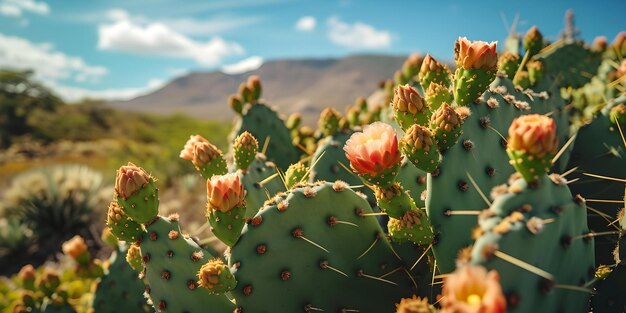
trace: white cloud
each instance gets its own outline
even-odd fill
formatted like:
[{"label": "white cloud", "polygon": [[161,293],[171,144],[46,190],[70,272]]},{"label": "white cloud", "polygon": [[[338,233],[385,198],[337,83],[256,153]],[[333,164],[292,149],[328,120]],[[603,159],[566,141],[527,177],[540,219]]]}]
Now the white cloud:
[{"label": "white cloud", "polygon": [[316,20],[314,17],[310,16],[303,16],[297,21],[295,26],[296,30],[303,31],[312,31],[315,29],[316,25]]},{"label": "white cloud", "polygon": [[327,24],[329,28],[329,38],[333,43],[350,48],[365,48],[369,49],[380,48],[385,48],[391,46],[392,34],[387,31],[378,30],[371,26],[360,22],[349,24],[336,17],[332,17],[328,19]]},{"label": "white cloud", "polygon": [[114,22],[99,26],[99,38],[98,47],[103,50],[119,51],[145,55],[156,55],[192,59],[205,66],[219,65],[225,57],[244,53],[244,49],[239,44],[226,41],[220,37],[214,37],[208,41],[204,42],[194,40],[174,30],[162,22],[143,23],[130,17],[121,10],[111,11],[109,15],[114,18]]},{"label": "white cloud", "polygon": [[261,67],[263,63],[263,59],[258,56],[253,56],[248,58],[244,59],[239,62],[233,64],[222,66],[221,70],[224,74],[235,75],[244,73],[255,70]]},{"label": "white cloud", "polygon": [[38,2],[34,0],[0,0],[0,14],[11,17],[20,17],[24,12],[28,12],[37,14],[42,15],[47,15],[50,11],[49,6],[44,2]]},{"label": "white cloud", "polygon": [[141,87],[115,89],[115,88],[100,90],[93,90],[62,85],[54,82],[49,82],[45,84],[66,101],[71,102],[76,102],[85,99],[99,99],[112,101],[115,100],[128,100],[151,92],[160,88],[165,85],[165,81],[158,79],[151,79],[145,86]]},{"label": "white cloud", "polygon": [[96,81],[107,73],[107,68],[100,66],[94,66],[87,64],[81,57],[70,56],[55,50],[51,44],[47,43],[33,43],[25,39],[19,37],[7,36],[0,33],[0,67],[24,70],[29,69],[35,70],[35,78],[45,81],[49,81],[65,79],[69,79],[79,82],[92,82]]}]

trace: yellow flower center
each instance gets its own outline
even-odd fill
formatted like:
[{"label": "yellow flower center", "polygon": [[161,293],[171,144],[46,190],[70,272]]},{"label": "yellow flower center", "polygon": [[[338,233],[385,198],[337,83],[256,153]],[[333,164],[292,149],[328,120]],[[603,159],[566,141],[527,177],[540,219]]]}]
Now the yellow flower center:
[{"label": "yellow flower center", "polygon": [[478,306],[480,305],[482,300],[480,296],[476,294],[471,294],[467,297],[466,302],[472,306]]}]

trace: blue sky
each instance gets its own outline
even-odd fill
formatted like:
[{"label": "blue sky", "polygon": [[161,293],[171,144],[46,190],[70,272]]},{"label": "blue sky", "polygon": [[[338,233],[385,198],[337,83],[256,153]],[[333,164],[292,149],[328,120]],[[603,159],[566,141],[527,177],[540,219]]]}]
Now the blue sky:
[{"label": "blue sky", "polygon": [[563,25],[564,12],[570,7],[574,10],[582,38],[589,42],[599,35],[605,35],[610,42],[619,31],[626,30],[626,1],[596,1],[580,0],[558,1],[510,1],[502,0],[480,1],[369,1],[345,0],[330,1],[262,0],[184,0],[123,0],[0,0],[0,67],[34,68],[38,78],[70,100],[86,96],[110,98],[128,98],[161,86],[165,82],[190,71],[222,70],[229,73],[257,67],[264,61],[280,58],[335,57],[360,53],[377,53],[403,55],[418,51],[427,52],[444,59],[451,59],[454,40],[459,36],[466,36],[472,40],[503,40],[507,34],[504,19],[510,25],[517,13],[521,18],[516,30],[523,33],[533,25],[538,25],[545,37],[556,40]]}]

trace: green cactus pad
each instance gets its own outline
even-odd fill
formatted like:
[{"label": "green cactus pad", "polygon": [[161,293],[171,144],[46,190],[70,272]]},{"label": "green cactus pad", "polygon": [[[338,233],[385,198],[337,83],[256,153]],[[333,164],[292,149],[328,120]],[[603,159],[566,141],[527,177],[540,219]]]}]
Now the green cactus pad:
[{"label": "green cactus pad", "polygon": [[111,255],[108,261],[110,265],[101,279],[97,284],[92,305],[95,313],[139,312],[154,312],[147,303],[143,295],[145,286],[143,281],[139,279],[137,274],[129,265],[124,257],[125,252],[123,249],[119,249]]},{"label": "green cactus pad", "polygon": [[[585,284],[593,278],[594,268],[594,239],[586,235],[589,231],[587,227],[586,218],[587,212],[584,203],[576,203],[564,180],[557,175],[550,177],[543,175],[537,184],[530,185],[523,179],[514,180],[507,189],[496,197],[488,212],[482,214],[479,222],[482,235],[476,240],[471,253],[472,263],[482,265],[488,268],[497,270],[500,275],[503,291],[507,296],[508,303],[507,312],[536,312],[538,308],[546,312],[589,312],[587,306],[591,292],[575,291],[558,286],[569,286],[587,288]],[[543,272],[532,271],[509,262],[506,256],[518,259]]]},{"label": "green cactus pad", "polygon": [[476,100],[486,91],[490,83],[494,80],[496,72],[494,69],[464,69],[460,67],[455,71],[454,80],[454,98],[457,104],[464,106],[474,102]]},{"label": "green cactus pad", "polygon": [[286,170],[289,165],[298,161],[298,149],[291,144],[292,140],[290,132],[283,121],[276,112],[260,102],[245,108],[242,116],[237,121],[231,136],[233,138],[246,131],[250,132],[259,141],[259,145],[263,146],[269,139],[269,143],[265,152],[268,160],[275,162],[280,169]]},{"label": "green cactus pad", "polygon": [[133,242],[137,241],[140,237],[143,231],[143,227],[138,223],[133,220],[126,215],[125,211],[120,208],[117,203],[112,203],[109,208],[107,216],[107,226],[110,228],[112,233],[120,240],[124,241]]},{"label": "green cactus pad", "polygon": [[[331,181],[340,180],[345,182],[352,186],[362,185],[363,181],[357,175],[343,167],[342,164],[349,169],[350,163],[346,157],[343,148],[353,132],[350,130],[343,130],[332,137],[327,137],[320,141],[311,161],[312,166],[308,182],[314,182],[319,180],[326,181]],[[376,203],[373,194],[369,188],[364,188],[360,190],[367,195],[371,204]]]},{"label": "green cactus pad", "polygon": [[[567,169],[579,168],[568,176],[568,180],[579,180],[569,185],[573,194],[578,194],[587,199],[621,200],[624,196],[624,183],[618,179],[626,179],[626,168],[625,164],[626,150],[617,125],[611,123],[609,115],[612,108],[622,103],[626,103],[626,96],[622,96],[607,105],[596,117],[591,123],[580,128],[577,134]],[[596,264],[611,264],[613,259],[612,251],[617,240],[617,235],[605,236],[596,238]],[[588,214],[589,227],[595,231],[602,232],[615,230],[602,216],[595,214]],[[617,216],[620,207],[617,203],[591,202],[587,205],[609,216]],[[622,132],[626,135],[626,125],[620,124]],[[605,179],[601,177],[611,177],[619,180]]]},{"label": "green cactus pad", "polygon": [[507,148],[507,153],[510,159],[510,163],[523,177],[527,182],[535,182],[547,172],[550,168],[553,155],[546,155],[540,158],[527,154],[526,151],[514,151]]},{"label": "green cactus pad", "polygon": [[240,207],[236,207],[227,212],[222,212],[218,210],[211,210],[207,218],[211,226],[211,230],[215,236],[219,238],[223,243],[229,246],[233,246],[238,239],[242,228],[245,222],[246,206],[242,206]]},{"label": "green cactus pad", "polygon": [[276,165],[272,162],[268,162],[265,156],[260,153],[256,155],[255,159],[249,167],[246,173],[240,173],[240,179],[246,191],[246,217],[251,217],[255,215],[262,206],[264,202],[268,199],[268,194],[272,195],[285,190],[285,186],[281,180],[277,175],[274,179],[267,181],[266,179],[273,175],[277,174]]},{"label": "green cactus pad", "polygon": [[[478,104],[470,104],[471,115],[466,118],[462,125],[463,134],[459,138],[458,142],[446,151],[439,166],[438,170],[428,175],[426,207],[437,237],[436,243],[433,247],[439,270],[443,273],[449,273],[455,269],[455,260],[459,250],[472,244],[471,231],[477,222],[476,215],[469,214],[455,214],[454,210],[467,211],[480,211],[488,206],[480,191],[488,201],[490,189],[507,181],[508,177],[514,172],[514,168],[510,166],[503,139],[500,134],[506,134],[513,119],[521,114],[532,113],[544,114],[553,111],[551,116],[557,123],[558,142],[567,143],[569,127],[567,121],[569,112],[563,109],[565,105],[562,97],[520,92],[516,90],[507,78],[497,77]],[[565,154],[560,160],[567,159]],[[553,95],[558,95],[558,91],[554,91]],[[477,184],[475,188],[472,180]]]},{"label": "green cactus pad", "polygon": [[593,74],[597,73],[601,63],[601,54],[592,52],[581,42],[571,43],[559,42],[542,52],[534,56],[534,59],[540,61],[545,65],[544,76],[552,78],[556,86],[561,87],[568,87],[579,88],[591,81],[591,77],[589,73]]},{"label": "green cactus pad", "polygon": [[[298,312],[320,309],[326,312],[357,311],[362,313],[387,311],[392,309],[399,298],[413,293],[410,279],[402,269],[401,263],[392,250],[374,216],[363,216],[372,211],[367,202],[342,182],[303,186],[274,199],[244,229],[239,242],[233,247],[229,264],[239,283],[233,292],[239,308],[245,312]],[[385,274],[384,281],[370,277],[379,277]],[[300,288],[308,285],[312,288]]]},{"label": "green cactus pad", "polygon": [[130,218],[136,222],[142,224],[146,223],[153,219],[158,213],[158,206],[159,202],[158,189],[153,178],[150,178],[147,185],[142,187],[134,194],[125,199],[120,196],[117,197],[117,201],[119,205],[129,218]]},{"label": "green cactus pad", "polygon": [[205,312],[209,310],[213,312],[232,312],[235,306],[225,295],[211,295],[197,286],[197,274],[200,268],[204,264],[212,257],[208,251],[202,249],[192,240],[183,235],[176,219],[172,218],[157,217],[147,227],[147,232],[143,237],[140,246],[144,261],[146,282],[149,286],[147,292],[155,309],[159,312]]},{"label": "green cactus pad", "polygon": [[197,169],[204,179],[209,179],[215,175],[223,175],[227,173],[227,164],[223,156],[219,155],[219,156],[210,162],[205,164],[200,167],[195,167]]}]

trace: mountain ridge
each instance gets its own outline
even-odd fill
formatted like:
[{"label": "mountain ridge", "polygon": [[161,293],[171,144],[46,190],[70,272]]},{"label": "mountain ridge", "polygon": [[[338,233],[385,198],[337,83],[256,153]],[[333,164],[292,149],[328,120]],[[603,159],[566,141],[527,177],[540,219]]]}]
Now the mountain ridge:
[{"label": "mountain ridge", "polygon": [[265,62],[260,68],[245,73],[230,75],[219,71],[207,72],[193,72],[174,79],[157,90],[130,100],[114,102],[111,105],[118,109],[159,114],[181,113],[204,119],[221,120],[227,121],[236,116],[228,106],[228,96],[237,92],[239,84],[245,81],[249,75],[260,75],[263,89],[262,98],[269,105],[286,115],[296,112],[302,113],[305,124],[313,125],[322,109],[329,106],[342,112],[348,104],[352,104],[358,96],[366,97],[376,90],[381,80],[391,78],[394,72],[400,68],[407,56],[362,54],[338,58],[278,59]]}]

